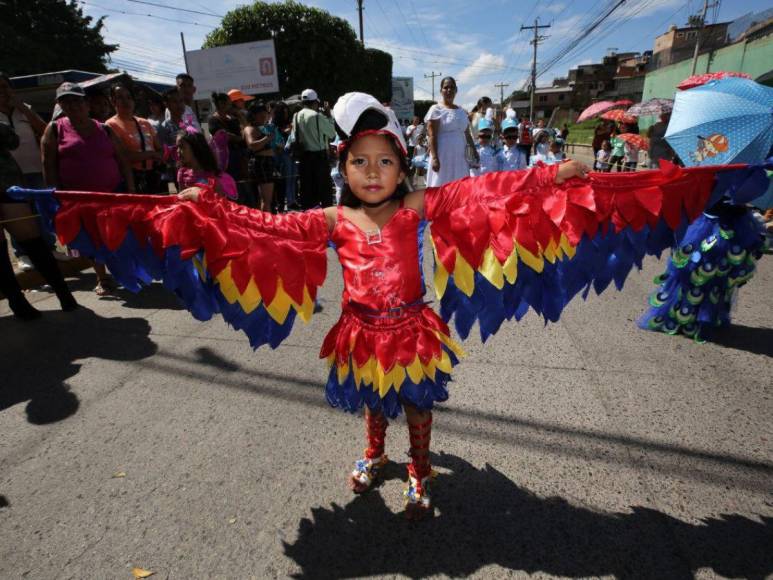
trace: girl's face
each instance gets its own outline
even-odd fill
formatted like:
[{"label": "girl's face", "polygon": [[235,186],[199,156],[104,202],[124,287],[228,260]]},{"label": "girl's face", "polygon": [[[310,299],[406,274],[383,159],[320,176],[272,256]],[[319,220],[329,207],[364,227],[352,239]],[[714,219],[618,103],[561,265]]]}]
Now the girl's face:
[{"label": "girl's face", "polygon": [[479,132],[478,137],[479,143],[482,145],[489,145],[491,142],[492,133],[487,130],[483,130]]},{"label": "girl's face", "polygon": [[404,180],[405,175],[401,169],[400,159],[390,142],[390,137],[382,135],[366,135],[356,140],[351,146],[343,169],[345,178],[355,196],[365,203],[378,204],[391,197],[399,185]]},{"label": "girl's face", "polygon": [[187,142],[180,138],[177,138],[177,146],[180,165],[189,168],[195,168],[197,164],[191,148]]}]

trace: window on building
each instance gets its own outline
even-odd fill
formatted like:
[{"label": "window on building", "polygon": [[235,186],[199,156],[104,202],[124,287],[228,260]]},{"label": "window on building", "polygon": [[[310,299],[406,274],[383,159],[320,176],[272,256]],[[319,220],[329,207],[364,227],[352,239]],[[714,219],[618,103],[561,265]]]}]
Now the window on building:
[{"label": "window on building", "polygon": [[561,94],[558,96],[558,100],[561,101],[563,101],[565,99],[565,95]]},{"label": "window on building", "polygon": [[547,96],[545,95],[541,95],[539,96],[538,97],[538,102],[543,103],[547,102]]},{"label": "window on building", "polygon": [[679,39],[683,39],[684,37],[684,32],[677,32],[676,34],[676,38]]},{"label": "window on building", "polygon": [[697,32],[695,31],[689,31],[687,34],[687,38],[689,39],[693,39],[697,37]]}]

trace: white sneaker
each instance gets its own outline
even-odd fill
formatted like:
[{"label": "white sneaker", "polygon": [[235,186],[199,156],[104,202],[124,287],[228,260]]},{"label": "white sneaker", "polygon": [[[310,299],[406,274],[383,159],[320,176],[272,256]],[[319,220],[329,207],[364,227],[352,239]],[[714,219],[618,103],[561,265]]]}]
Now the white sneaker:
[{"label": "white sneaker", "polygon": [[24,255],[18,256],[18,265],[20,270],[25,272],[27,271],[34,270],[35,268],[28,256]]}]

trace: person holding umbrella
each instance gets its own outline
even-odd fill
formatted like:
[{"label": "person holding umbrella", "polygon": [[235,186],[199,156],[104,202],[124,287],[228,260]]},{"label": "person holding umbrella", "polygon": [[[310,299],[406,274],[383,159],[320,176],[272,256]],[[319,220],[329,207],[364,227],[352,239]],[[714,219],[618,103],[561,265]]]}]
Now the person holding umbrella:
[{"label": "person holding umbrella", "polygon": [[671,119],[664,137],[687,166],[747,163],[758,166],[749,168],[745,182],[726,187],[726,194],[691,225],[674,249],[666,271],[655,280],[659,287],[650,298],[650,309],[639,321],[640,327],[673,335],[681,333],[700,342],[707,340],[719,328],[728,326],[731,321],[731,308],[736,301],[738,289],[750,281],[765,247],[765,231],[748,204],[755,204],[760,192],[754,187],[764,175],[758,167],[773,151],[773,119],[770,114],[773,101],[773,89],[743,78],[727,78],[713,81],[677,94]]},{"label": "person holding umbrella", "polygon": [[661,159],[673,161],[674,157],[674,153],[665,138],[666,133],[671,116],[671,111],[660,114],[658,122],[649,127],[647,134],[649,141],[649,168],[658,168]]}]

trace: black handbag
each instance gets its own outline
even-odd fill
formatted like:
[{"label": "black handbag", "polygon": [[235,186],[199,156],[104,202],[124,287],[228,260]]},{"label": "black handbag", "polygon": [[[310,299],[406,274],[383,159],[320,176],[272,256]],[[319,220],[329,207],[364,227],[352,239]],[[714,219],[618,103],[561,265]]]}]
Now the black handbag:
[{"label": "black handbag", "polygon": [[299,138],[297,120],[298,113],[296,113],[293,119],[293,126],[291,134],[292,137],[292,141],[289,146],[289,153],[291,157],[295,160],[299,160],[304,152],[304,148]]}]

